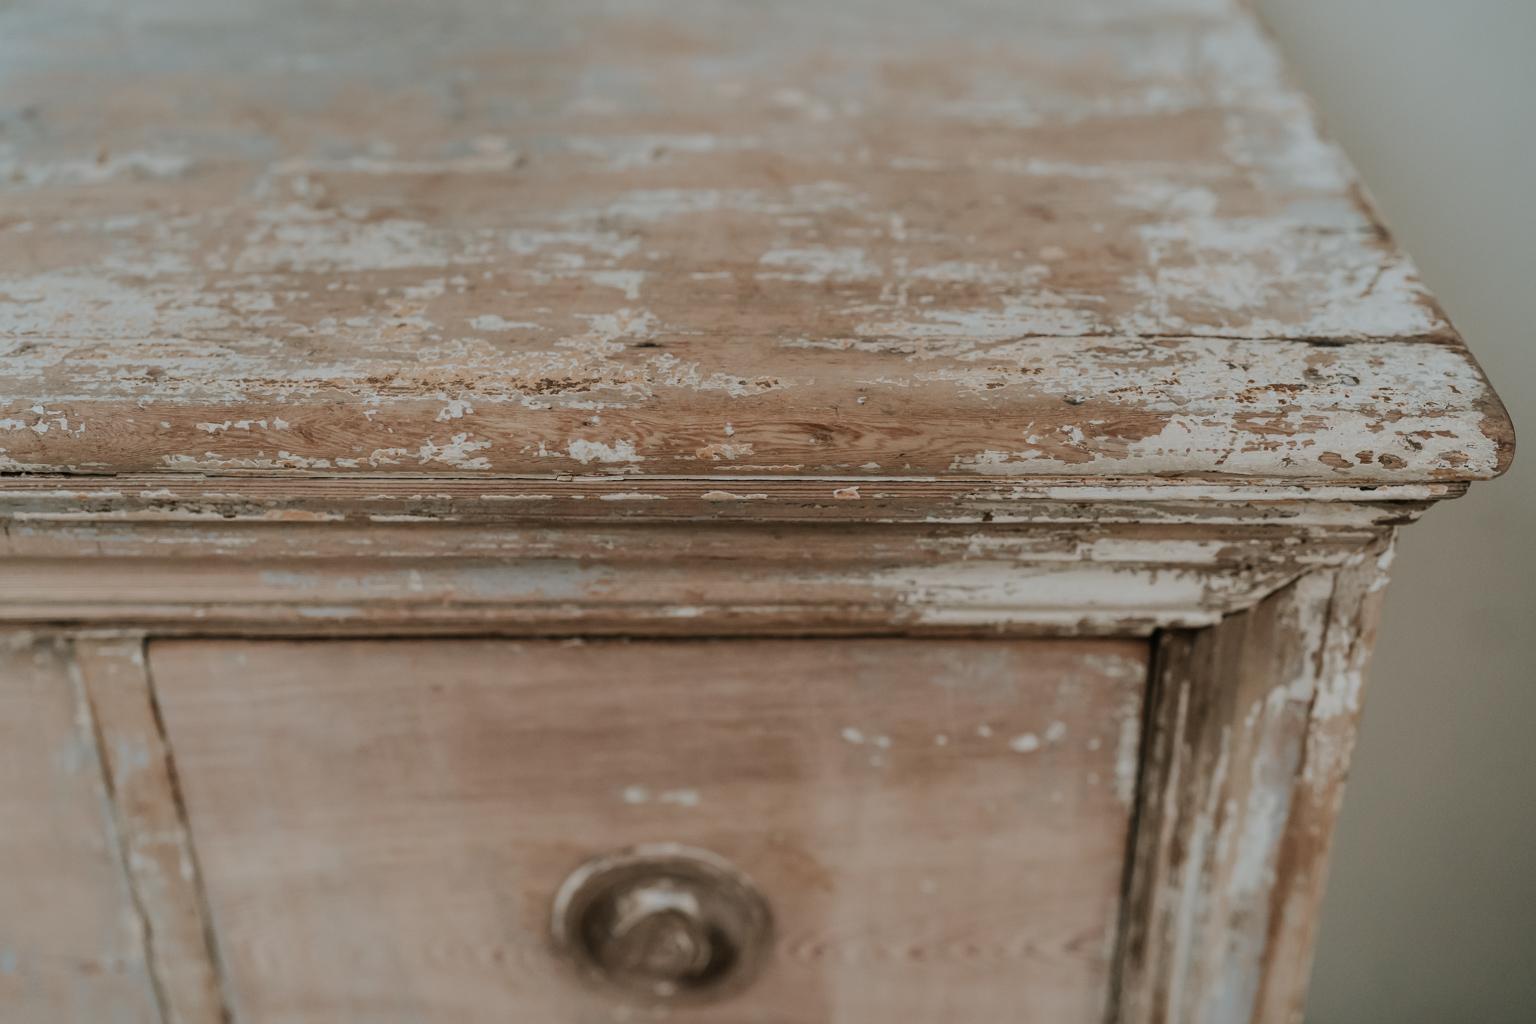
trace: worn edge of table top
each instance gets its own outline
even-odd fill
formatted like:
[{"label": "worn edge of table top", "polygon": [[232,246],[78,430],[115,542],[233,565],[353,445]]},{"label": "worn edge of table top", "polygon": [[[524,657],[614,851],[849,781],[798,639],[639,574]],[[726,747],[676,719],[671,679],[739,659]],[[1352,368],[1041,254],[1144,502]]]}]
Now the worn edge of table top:
[{"label": "worn edge of table top", "polygon": [[1221,0],[929,5],[848,0],[753,6],[680,2],[370,5],[142,0],[93,12],[86,1],[23,0],[0,15],[0,466],[11,473],[556,478],[565,473],[751,482],[753,492],[801,480],[1101,479],[1109,486],[1232,480],[1355,486],[1445,484],[1496,476],[1512,456],[1511,424],[1471,355],[1384,229],[1250,14]]}]

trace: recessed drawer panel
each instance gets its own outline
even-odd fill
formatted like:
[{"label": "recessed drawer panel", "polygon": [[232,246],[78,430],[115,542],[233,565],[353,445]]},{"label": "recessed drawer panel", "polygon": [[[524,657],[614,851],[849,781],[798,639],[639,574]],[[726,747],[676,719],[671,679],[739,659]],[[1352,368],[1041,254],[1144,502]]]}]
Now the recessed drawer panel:
[{"label": "recessed drawer panel", "polygon": [[[358,1022],[606,1022],[661,1014],[713,1024],[907,1021],[992,1024],[1002,1020],[1098,1024],[1104,1011],[1135,772],[1148,646],[1136,640],[863,640],[690,641],[161,641],[151,645],[151,668],[183,790],[233,1008],[240,1024],[354,1024]],[[555,904],[562,887],[584,907],[558,943]],[[671,855],[701,858],[700,875],[681,878]]]}]

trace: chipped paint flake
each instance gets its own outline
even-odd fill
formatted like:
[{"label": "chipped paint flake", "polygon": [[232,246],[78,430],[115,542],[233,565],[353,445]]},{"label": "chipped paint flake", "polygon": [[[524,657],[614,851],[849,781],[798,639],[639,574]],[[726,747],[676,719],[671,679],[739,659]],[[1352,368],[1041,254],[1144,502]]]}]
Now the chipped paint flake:
[{"label": "chipped paint flake", "polygon": [[633,441],[625,439],[611,444],[586,440],[576,440],[569,442],[565,452],[570,458],[583,465],[595,462],[600,463],[634,463],[642,461],[642,457],[638,455]]}]

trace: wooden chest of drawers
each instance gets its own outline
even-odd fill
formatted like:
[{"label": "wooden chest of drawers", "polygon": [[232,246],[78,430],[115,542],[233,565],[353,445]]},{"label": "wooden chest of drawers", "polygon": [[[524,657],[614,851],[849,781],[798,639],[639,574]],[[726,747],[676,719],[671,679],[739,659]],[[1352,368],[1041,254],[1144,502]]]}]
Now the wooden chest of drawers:
[{"label": "wooden chest of drawers", "polygon": [[1224,0],[439,1],[21,0],[0,12],[0,1018],[8,1024],[364,1024],[679,1020],[731,1024],[1299,1021],[1326,861],[1395,529],[1510,463],[1511,426],[1476,363],[1383,228],[1248,13]]}]

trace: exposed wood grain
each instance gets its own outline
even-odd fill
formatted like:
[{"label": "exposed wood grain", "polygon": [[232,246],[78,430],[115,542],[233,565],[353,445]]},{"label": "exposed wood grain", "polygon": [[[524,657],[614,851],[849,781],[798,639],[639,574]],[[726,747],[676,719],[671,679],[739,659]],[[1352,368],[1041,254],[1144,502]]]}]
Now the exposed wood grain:
[{"label": "exposed wood grain", "polygon": [[359,1020],[608,1021],[624,1014],[568,977],[546,948],[547,912],[561,878],[587,857],[643,841],[679,842],[716,851],[744,869],[766,893],[776,918],[777,943],[761,978],[739,997],[677,1018],[735,1022],[942,1020],[960,1023],[1093,1021],[1105,1001],[1134,776],[1147,645],[1128,641],[787,641],[707,642],[153,642],[151,660],[242,1022],[348,1024]]},{"label": "exposed wood grain", "polygon": [[10,471],[534,475],[581,472],[861,477],[927,475],[1246,478],[1385,483],[1487,478],[1510,460],[1510,423],[1471,357],[1363,199],[1342,154],[1323,139],[1249,12],[1219,0],[962,0],[941,6],[909,0],[522,2],[459,0],[358,9],[342,0],[135,0],[106,7],[80,0],[21,0],[0,11],[0,232],[0,454]]},{"label": "exposed wood grain", "polygon": [[1121,959],[1119,1019],[1127,1024],[1293,1024],[1300,1020],[1331,831],[1341,799],[1364,671],[1392,548],[1385,539],[1336,570],[1313,572],[1254,607],[1204,631],[1167,634],[1154,667]]},{"label": "exposed wood grain", "polygon": [[153,981],[144,954],[144,921],[124,869],[89,707],[75,671],[70,644],[64,640],[7,631],[0,634],[0,809],[0,1016],[7,1024],[158,1024],[160,1018]]},{"label": "exposed wood grain", "polygon": [[152,689],[143,657],[143,637],[81,638],[74,645],[79,674],[100,740],[124,860],[136,902],[144,918],[146,949],[160,1002],[163,1024],[220,1024],[226,1020],[210,946],[211,938],[202,912],[195,857],[182,820],[172,767],[153,705]]}]

